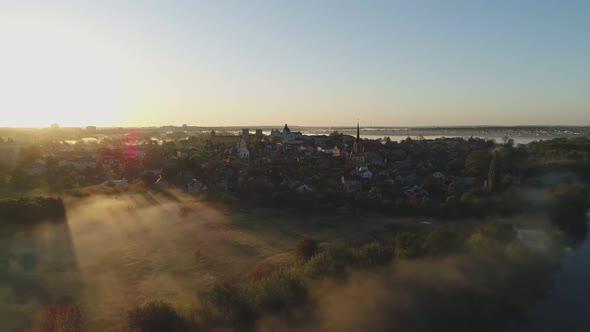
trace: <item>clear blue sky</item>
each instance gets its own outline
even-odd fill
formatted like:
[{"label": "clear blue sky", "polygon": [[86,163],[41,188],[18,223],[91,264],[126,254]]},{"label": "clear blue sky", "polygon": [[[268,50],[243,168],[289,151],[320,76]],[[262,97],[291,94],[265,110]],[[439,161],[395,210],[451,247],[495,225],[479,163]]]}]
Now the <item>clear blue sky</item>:
[{"label": "clear blue sky", "polygon": [[18,115],[6,125],[47,125],[53,121],[68,125],[162,125],[166,124],[219,125],[289,124],[327,126],[354,125],[358,117],[366,126],[459,125],[516,125],[533,124],[590,125],[590,1],[467,0],[463,1],[150,1],[0,1],[0,36],[9,55],[0,53],[0,69],[10,74],[0,76],[0,87],[9,97],[7,101],[0,97],[0,108]]}]

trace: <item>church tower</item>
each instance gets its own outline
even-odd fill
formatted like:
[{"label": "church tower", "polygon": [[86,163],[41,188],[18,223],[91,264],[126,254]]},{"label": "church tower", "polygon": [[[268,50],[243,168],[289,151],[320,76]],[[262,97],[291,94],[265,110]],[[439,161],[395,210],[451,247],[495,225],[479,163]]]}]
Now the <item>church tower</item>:
[{"label": "church tower", "polygon": [[359,122],[357,119],[357,129],[356,138],[353,144],[352,151],[352,152],[356,154],[357,153],[362,152],[361,140],[360,139],[360,129]]}]

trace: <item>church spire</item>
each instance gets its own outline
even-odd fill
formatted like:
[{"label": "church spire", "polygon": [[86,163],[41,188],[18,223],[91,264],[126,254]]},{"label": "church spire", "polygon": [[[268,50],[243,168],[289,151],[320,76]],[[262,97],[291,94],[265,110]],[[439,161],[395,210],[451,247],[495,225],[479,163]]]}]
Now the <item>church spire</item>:
[{"label": "church spire", "polygon": [[360,131],[359,122],[357,119],[357,129],[356,140],[359,141],[360,139]]}]

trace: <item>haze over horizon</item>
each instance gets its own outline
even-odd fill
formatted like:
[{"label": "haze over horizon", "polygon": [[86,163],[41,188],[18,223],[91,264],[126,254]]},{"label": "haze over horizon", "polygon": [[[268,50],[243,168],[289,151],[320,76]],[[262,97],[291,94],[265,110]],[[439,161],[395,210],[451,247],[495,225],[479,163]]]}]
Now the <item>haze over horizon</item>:
[{"label": "haze over horizon", "polygon": [[290,124],[302,126],[351,127],[360,117],[362,127],[379,126],[590,125],[590,45],[588,41],[590,1],[541,1],[497,2],[471,1],[321,1],[280,2],[276,1],[180,2],[152,1],[23,1],[0,1],[0,109],[5,115],[0,127],[46,127],[52,123],[68,126],[134,127],[188,124],[198,126],[238,126]]}]

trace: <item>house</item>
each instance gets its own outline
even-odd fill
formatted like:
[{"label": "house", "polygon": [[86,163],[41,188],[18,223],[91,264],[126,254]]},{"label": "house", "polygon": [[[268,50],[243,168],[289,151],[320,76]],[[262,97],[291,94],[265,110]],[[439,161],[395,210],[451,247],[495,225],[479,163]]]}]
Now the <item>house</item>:
[{"label": "house", "polygon": [[96,168],[96,161],[90,158],[78,157],[80,158],[75,158],[67,160],[60,160],[57,164],[61,167],[67,166],[70,166],[78,170],[91,169]]},{"label": "house", "polygon": [[208,191],[208,187],[203,183],[194,179],[191,180],[191,181],[187,183],[187,188],[188,192],[195,193],[203,193]]},{"label": "house", "polygon": [[445,183],[447,179],[447,178],[442,172],[438,171],[437,171],[432,174],[432,176],[440,183]]},{"label": "house", "polygon": [[31,164],[30,164],[23,168],[23,170],[27,176],[34,176],[44,174],[46,169],[45,165],[39,162],[35,162]]},{"label": "house", "polygon": [[473,177],[455,177],[452,181],[451,183],[457,187],[462,189],[466,189],[470,188],[477,187],[479,182],[480,182],[477,178]]},{"label": "house", "polygon": [[373,174],[370,170],[366,169],[361,172],[360,173],[361,178],[365,180],[369,180],[372,179],[373,175]]},{"label": "house", "polygon": [[360,178],[356,177],[351,177],[345,178],[343,175],[341,178],[341,183],[345,192],[357,192],[362,190],[362,183]]},{"label": "house", "polygon": [[147,173],[152,173],[156,175],[161,175],[163,167],[161,162],[154,160],[150,160],[148,161],[144,161],[142,175],[149,174]]},{"label": "house", "polygon": [[338,158],[341,156],[341,150],[337,147],[339,146],[335,146],[332,150],[332,156]]},{"label": "house", "polygon": [[300,194],[309,193],[311,193],[315,191],[313,188],[304,183],[303,183],[297,187],[296,186],[295,191]]},{"label": "house", "polygon": [[416,185],[415,185],[412,187],[404,191],[404,194],[409,197],[417,197],[417,198],[421,197],[428,196],[428,192],[420,187]]},{"label": "house", "polygon": [[382,165],[383,163],[383,158],[378,154],[374,152],[364,152],[360,153],[354,153],[351,155],[351,159],[353,163],[353,164],[360,165]]},{"label": "house", "polygon": [[114,156],[106,156],[102,157],[101,162],[103,166],[109,168],[122,166],[124,163],[124,159],[120,157]]}]

